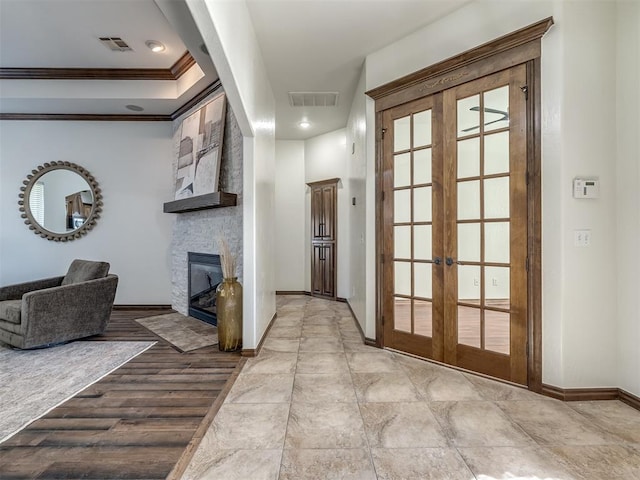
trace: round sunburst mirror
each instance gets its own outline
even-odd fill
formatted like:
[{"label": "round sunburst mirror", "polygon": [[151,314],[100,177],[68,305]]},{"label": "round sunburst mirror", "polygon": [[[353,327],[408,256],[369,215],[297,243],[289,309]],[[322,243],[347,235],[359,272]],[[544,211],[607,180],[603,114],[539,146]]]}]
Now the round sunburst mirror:
[{"label": "round sunburst mirror", "polygon": [[95,225],[101,213],[103,204],[101,191],[96,180],[86,169],[71,162],[54,161],[42,165],[32,171],[23,182],[19,196],[19,208],[25,224],[36,234],[49,240],[65,242],[75,240],[88,233]]}]

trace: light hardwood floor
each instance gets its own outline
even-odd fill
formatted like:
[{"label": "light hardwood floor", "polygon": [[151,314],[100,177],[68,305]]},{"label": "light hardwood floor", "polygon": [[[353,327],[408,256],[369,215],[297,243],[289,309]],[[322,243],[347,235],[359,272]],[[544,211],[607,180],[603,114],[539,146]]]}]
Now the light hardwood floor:
[{"label": "light hardwood floor", "polygon": [[[484,349],[496,352],[508,354],[510,337],[509,330],[509,313],[485,309]],[[480,348],[481,344],[480,309],[468,307],[459,306],[458,315],[458,339],[459,343]],[[430,337],[432,333],[432,303],[427,301],[415,301],[413,333]],[[400,331],[411,332],[411,301],[400,298],[395,298],[394,321],[395,328]],[[491,307],[509,309],[508,301],[495,300],[491,302]]]}]

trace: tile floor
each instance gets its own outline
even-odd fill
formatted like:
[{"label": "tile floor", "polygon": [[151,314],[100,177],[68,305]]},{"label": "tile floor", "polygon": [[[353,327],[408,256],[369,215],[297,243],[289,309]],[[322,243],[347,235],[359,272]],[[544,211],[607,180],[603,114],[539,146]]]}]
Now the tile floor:
[{"label": "tile floor", "polygon": [[591,480],[640,479],[640,412],[618,401],[565,403],[510,386],[362,344],[361,337],[346,305],[303,296],[278,296],[278,316],[258,357],[248,360],[184,474],[183,479],[252,480],[339,480],[398,480],[425,479],[496,480],[501,479],[552,480],[587,479]]}]

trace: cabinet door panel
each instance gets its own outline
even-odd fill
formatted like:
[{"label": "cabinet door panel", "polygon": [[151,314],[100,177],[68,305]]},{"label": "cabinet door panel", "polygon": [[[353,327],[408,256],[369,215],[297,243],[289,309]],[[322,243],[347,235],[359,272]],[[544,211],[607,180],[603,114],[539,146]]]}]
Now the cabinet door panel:
[{"label": "cabinet door panel", "polygon": [[322,187],[322,230],[321,232],[323,240],[328,241],[334,240],[335,234],[335,191],[336,193],[335,185]]},{"label": "cabinet door panel", "polygon": [[312,283],[311,288],[314,295],[323,295],[324,275],[324,264],[323,257],[322,244],[312,244],[312,257],[313,259],[311,276],[312,274]]},{"label": "cabinet door panel", "polygon": [[312,240],[319,240],[322,238],[323,208],[323,192],[319,189],[311,189],[311,218],[312,236]]},{"label": "cabinet door panel", "polygon": [[329,296],[331,297],[335,296],[335,286],[334,281],[335,277],[334,272],[334,244],[323,244],[323,250],[322,255],[324,259],[323,262],[324,275],[323,280],[323,295]]}]

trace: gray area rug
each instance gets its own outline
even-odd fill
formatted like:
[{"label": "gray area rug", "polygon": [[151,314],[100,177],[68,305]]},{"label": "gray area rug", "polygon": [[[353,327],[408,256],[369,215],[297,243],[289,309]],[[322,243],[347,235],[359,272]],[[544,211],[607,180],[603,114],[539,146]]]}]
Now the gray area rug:
[{"label": "gray area rug", "polygon": [[173,345],[183,352],[189,351],[217,344],[218,342],[217,328],[205,322],[177,313],[172,313],[150,317],[138,318],[136,321]]},{"label": "gray area rug", "polygon": [[86,388],[152,346],[156,342],[87,342],[77,341],[67,344],[38,350],[17,350],[0,343],[0,443],[5,441],[27,425]]}]

